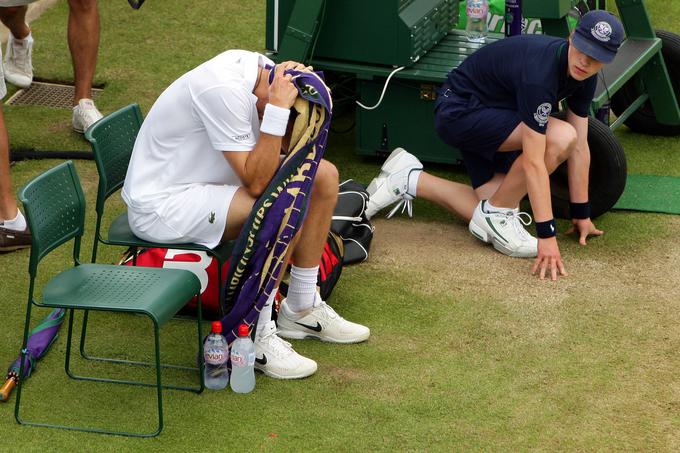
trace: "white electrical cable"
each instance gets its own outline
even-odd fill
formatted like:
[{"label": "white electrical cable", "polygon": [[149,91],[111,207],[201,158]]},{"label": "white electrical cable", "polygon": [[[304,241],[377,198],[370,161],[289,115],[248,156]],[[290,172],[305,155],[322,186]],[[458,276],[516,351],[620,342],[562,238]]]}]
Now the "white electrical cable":
[{"label": "white electrical cable", "polygon": [[376,104],[374,106],[370,107],[366,106],[360,102],[359,101],[355,101],[357,105],[367,110],[371,110],[375,109],[380,105],[382,101],[388,85],[390,80],[394,74],[406,68],[402,66],[397,68],[393,70],[387,78],[387,79],[383,88],[380,98]]}]

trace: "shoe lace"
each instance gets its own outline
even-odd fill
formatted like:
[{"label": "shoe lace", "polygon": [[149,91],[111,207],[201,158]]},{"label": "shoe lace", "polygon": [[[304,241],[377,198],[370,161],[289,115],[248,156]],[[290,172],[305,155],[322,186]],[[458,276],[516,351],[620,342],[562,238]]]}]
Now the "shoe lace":
[{"label": "shoe lace", "polygon": [[406,212],[409,217],[412,218],[413,209],[412,206],[412,200],[410,199],[402,198],[387,215],[386,218],[389,219],[401,209],[401,214],[404,214]]},{"label": "shoe lace", "polygon": [[274,328],[267,332],[261,337],[260,341],[266,342],[276,355],[280,357],[288,355],[292,352],[292,345],[288,342],[280,338],[277,334],[277,330]]},{"label": "shoe lace", "polygon": [[529,240],[532,236],[525,230],[524,226],[529,226],[532,221],[532,217],[526,212],[521,212],[518,210],[513,210],[508,213],[508,219],[519,236],[524,240]]}]

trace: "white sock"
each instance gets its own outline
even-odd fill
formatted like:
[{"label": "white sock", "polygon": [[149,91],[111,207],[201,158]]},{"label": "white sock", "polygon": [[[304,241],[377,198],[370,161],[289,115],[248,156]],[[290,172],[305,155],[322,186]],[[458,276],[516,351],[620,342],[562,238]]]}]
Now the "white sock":
[{"label": "white sock", "polygon": [[513,210],[515,208],[506,208],[496,207],[491,204],[489,200],[487,200],[485,206],[485,210],[487,213],[498,212],[505,212],[509,210]]},{"label": "white sock", "polygon": [[14,219],[10,220],[6,220],[2,223],[2,227],[8,229],[16,231],[24,231],[27,226],[25,218],[19,210],[17,215]]},{"label": "white sock", "polygon": [[262,330],[267,323],[272,320],[272,308],[275,297],[278,291],[278,288],[275,288],[272,293],[267,300],[264,305],[260,312],[258,319],[256,330],[256,338],[258,338]]},{"label": "white sock", "polygon": [[317,290],[317,278],[319,266],[311,268],[302,268],[292,265],[290,274],[291,276],[286,302],[290,310],[298,313],[312,308]]},{"label": "white sock", "polygon": [[33,42],[33,38],[30,30],[29,33],[25,38],[21,39],[17,38],[12,34],[13,40],[14,45],[18,46],[22,46]]},{"label": "white sock", "polygon": [[422,168],[418,170],[414,170],[414,171],[410,173],[408,181],[408,193],[412,195],[414,197],[416,197],[418,180],[422,172]]}]

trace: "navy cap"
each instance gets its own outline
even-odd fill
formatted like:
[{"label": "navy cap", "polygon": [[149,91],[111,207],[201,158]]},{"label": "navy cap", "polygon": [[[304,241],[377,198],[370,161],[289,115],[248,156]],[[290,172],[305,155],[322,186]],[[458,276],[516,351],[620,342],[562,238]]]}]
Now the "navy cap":
[{"label": "navy cap", "polygon": [[608,11],[598,10],[594,10],[587,13],[582,17],[577,26],[572,37],[572,43],[579,51],[602,63],[609,63],[613,61],[620,46],[624,38],[624,31],[623,26],[617,17]]}]

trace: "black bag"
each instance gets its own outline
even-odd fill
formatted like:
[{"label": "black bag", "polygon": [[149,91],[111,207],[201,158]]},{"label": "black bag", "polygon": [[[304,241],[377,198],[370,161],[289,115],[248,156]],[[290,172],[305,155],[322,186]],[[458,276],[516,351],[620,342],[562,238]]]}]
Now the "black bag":
[{"label": "black bag", "polygon": [[344,246],[343,264],[347,265],[364,261],[368,258],[369,251],[374,229],[365,214],[369,196],[364,186],[350,179],[340,183],[337,204],[332,219],[331,230],[342,238]]}]

